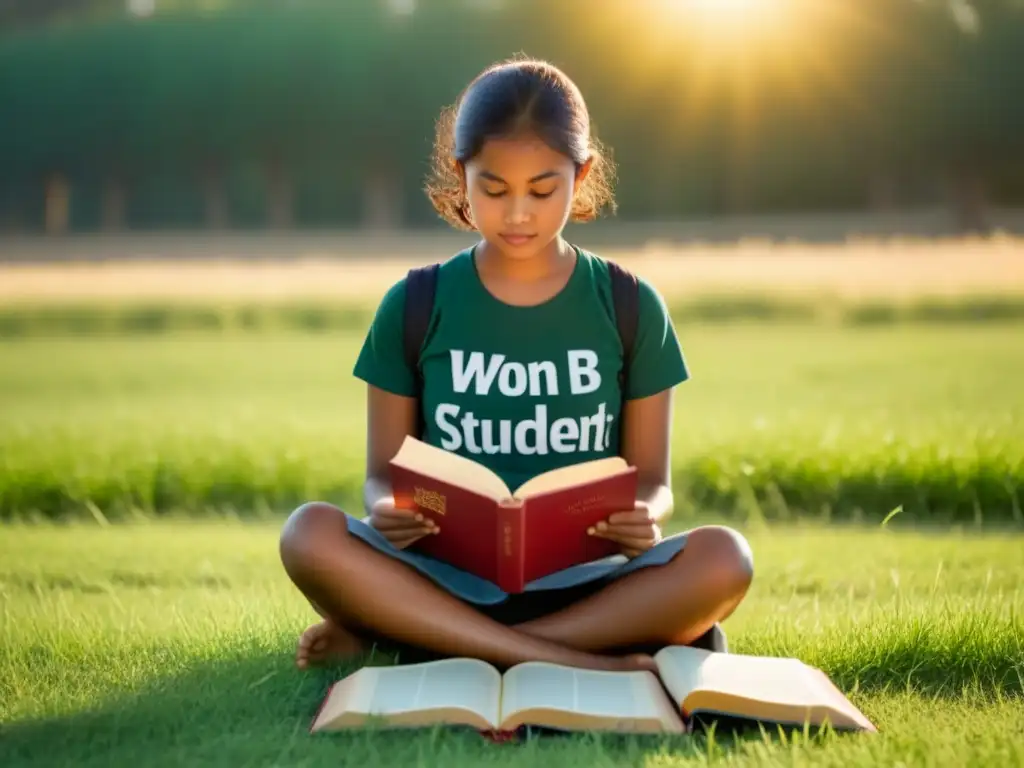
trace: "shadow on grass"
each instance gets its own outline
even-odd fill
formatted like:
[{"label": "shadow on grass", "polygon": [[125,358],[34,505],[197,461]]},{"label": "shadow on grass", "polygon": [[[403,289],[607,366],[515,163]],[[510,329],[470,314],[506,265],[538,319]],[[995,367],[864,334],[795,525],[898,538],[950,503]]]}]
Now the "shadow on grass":
[{"label": "shadow on grass", "polygon": [[[0,763],[7,768],[30,765],[125,766],[355,765],[503,765],[530,766],[543,762],[562,766],[637,765],[654,756],[707,760],[710,749],[717,753],[735,750],[739,741],[771,739],[756,731],[716,733],[710,748],[708,736],[634,737],[607,734],[535,735],[517,743],[495,745],[469,729],[441,728],[395,732],[340,732],[310,735],[307,729],[330,683],[355,668],[353,664],[300,672],[292,666],[290,652],[270,652],[263,648],[201,660],[182,674],[155,678],[140,690],[116,695],[91,710],[35,720],[10,723],[0,727]],[[960,658],[949,642],[907,632],[894,647],[891,638],[858,641],[845,651],[833,652],[826,670],[843,687],[856,677],[861,691],[907,690],[908,686],[924,694],[953,697],[972,684],[1020,696],[1022,678],[1015,672],[1010,639],[996,641],[990,627],[979,642],[962,644]],[[806,739],[824,744],[852,736],[811,732]],[[366,664],[389,664],[391,657],[372,656],[359,661]]]}]

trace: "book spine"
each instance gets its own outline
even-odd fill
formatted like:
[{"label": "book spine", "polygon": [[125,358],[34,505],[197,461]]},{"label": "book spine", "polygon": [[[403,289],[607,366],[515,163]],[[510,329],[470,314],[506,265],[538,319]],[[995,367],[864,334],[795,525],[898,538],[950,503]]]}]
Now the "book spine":
[{"label": "book spine", "polygon": [[524,573],[525,569],[525,538],[523,508],[522,501],[509,499],[498,503],[498,587],[510,594],[523,592],[525,585]]}]

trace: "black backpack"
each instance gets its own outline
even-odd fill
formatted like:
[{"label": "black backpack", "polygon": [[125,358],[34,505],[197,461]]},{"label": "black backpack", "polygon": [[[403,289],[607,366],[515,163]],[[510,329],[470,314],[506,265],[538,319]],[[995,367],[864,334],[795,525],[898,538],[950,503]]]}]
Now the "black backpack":
[{"label": "black backpack", "polygon": [[[407,365],[414,375],[418,391],[422,391],[422,373],[419,362],[419,357],[433,309],[439,264],[435,263],[410,269],[406,276],[404,304],[404,353]],[[638,284],[636,276],[613,261],[606,261],[609,269],[617,326],[624,352],[624,366],[619,375],[620,389],[625,394],[627,383],[626,374],[629,370],[638,323],[639,307]],[[418,436],[423,434],[423,412],[420,406]]]}]

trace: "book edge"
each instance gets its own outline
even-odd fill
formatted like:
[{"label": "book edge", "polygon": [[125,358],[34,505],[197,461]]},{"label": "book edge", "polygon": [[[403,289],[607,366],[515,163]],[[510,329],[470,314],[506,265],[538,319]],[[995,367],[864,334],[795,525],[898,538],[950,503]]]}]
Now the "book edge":
[{"label": "book edge", "polygon": [[[796,720],[783,716],[762,716],[744,712],[734,706],[726,706],[733,702],[749,703],[756,706],[761,705],[788,710],[802,710],[806,712],[813,709],[821,710],[824,714],[821,720],[808,721],[813,727],[821,727],[825,718],[834,730],[853,730],[876,731],[875,726],[839,691],[840,701],[836,701],[832,696],[821,699],[816,703],[777,705],[760,698],[730,694],[721,695],[720,707],[687,704],[691,696],[681,704],[680,709],[687,713],[687,717],[691,718],[696,714],[703,712],[717,714],[727,717],[754,722],[763,722],[800,727],[805,724],[805,720]],[[845,724],[836,723],[836,719],[841,719]]]},{"label": "book edge", "polygon": [[341,681],[337,680],[332,682],[323,696],[308,726],[308,733],[312,734],[316,732],[315,728],[317,723],[322,715],[330,699],[336,688]]},{"label": "book edge", "polygon": [[[469,492],[476,493],[496,502],[513,496],[513,492],[496,472],[483,464],[460,454],[440,448],[407,434],[401,445],[389,462],[390,466],[397,466],[409,471],[453,486]],[[471,467],[473,472],[487,478],[488,484],[494,484],[496,489],[500,489],[500,495],[496,496],[482,493],[478,490],[451,481],[447,475],[429,474],[417,465],[404,464],[401,459],[404,451],[408,456],[415,452],[417,455],[444,454],[444,462]]]},{"label": "book edge", "polygon": [[810,727],[815,728],[821,728],[828,727],[837,732],[856,733],[878,733],[877,728],[868,722],[868,726],[858,724],[850,725],[838,725],[830,720],[826,721],[801,721],[778,718],[763,718],[710,708],[697,708],[692,710],[683,708],[682,713],[691,730],[700,715],[719,716],[747,722],[751,724],[760,724],[796,728]]},{"label": "book edge", "polygon": [[626,468],[611,474],[598,476],[589,480],[577,482],[564,486],[560,486],[524,496],[518,496],[518,490],[514,492],[512,498],[526,503],[526,502],[568,492],[584,490],[595,485],[617,479],[628,479],[639,475],[638,467],[628,465]]}]

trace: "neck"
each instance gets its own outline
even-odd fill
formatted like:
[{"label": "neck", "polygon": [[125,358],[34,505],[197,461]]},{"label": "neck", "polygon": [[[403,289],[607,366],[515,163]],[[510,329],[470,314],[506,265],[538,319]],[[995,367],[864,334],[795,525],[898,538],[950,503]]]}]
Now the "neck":
[{"label": "neck", "polygon": [[479,268],[494,275],[510,280],[526,282],[542,280],[558,272],[563,268],[565,261],[573,256],[573,250],[562,237],[558,236],[530,258],[510,258],[495,244],[485,241],[477,250]]}]

